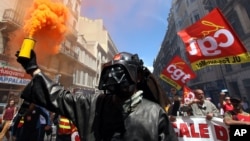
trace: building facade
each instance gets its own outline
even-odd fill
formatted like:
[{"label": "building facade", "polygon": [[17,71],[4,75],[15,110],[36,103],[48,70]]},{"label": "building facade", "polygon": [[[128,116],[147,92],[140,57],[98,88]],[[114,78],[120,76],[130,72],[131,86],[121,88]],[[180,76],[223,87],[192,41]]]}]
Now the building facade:
[{"label": "building facade", "polygon": [[[10,36],[12,36],[12,32],[20,28],[23,24],[23,20],[25,13],[25,12],[24,8],[30,6],[31,1],[28,0],[21,3],[20,1],[16,0],[9,1],[7,0],[3,0],[1,5],[0,16],[0,67],[0,104],[6,103],[10,98],[14,98],[17,103],[19,102],[19,93],[30,80],[30,77],[26,74],[22,68],[18,67],[18,64],[13,62],[16,62],[15,55],[14,57],[15,51],[10,48],[9,44]],[[0,112],[2,112],[2,109],[0,109]]]},{"label": "building facade", "polygon": [[84,37],[88,43],[88,45],[86,49],[90,51],[95,57],[96,55],[96,67],[97,69],[95,82],[97,87],[99,81],[101,70],[101,68],[102,64],[112,59],[113,56],[118,53],[118,50],[108,32],[104,26],[103,21],[102,19],[90,19],[86,17],[80,17],[79,20],[79,27],[78,31],[79,35],[85,36]]}]

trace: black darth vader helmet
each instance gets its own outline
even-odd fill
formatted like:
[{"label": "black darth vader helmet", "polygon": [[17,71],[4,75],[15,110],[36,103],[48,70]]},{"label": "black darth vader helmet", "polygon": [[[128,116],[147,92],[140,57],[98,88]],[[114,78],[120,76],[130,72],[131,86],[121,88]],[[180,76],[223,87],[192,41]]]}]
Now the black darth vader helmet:
[{"label": "black darth vader helmet", "polygon": [[104,90],[115,91],[115,89],[121,89],[127,87],[131,86],[129,85],[137,84],[138,78],[138,73],[142,68],[143,64],[142,60],[140,60],[137,54],[131,54],[126,52],[122,52],[115,55],[112,60],[107,63],[103,64],[100,79],[99,84],[99,88],[100,90]]}]

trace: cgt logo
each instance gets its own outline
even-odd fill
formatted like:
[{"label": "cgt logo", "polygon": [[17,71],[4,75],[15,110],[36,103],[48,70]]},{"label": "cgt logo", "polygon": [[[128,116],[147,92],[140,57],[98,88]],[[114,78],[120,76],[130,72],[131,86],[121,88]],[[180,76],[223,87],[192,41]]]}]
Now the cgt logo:
[{"label": "cgt logo", "polygon": [[181,66],[179,65],[184,64],[186,63],[183,62],[178,62],[180,63],[170,64],[166,69],[169,74],[171,74],[171,78],[176,81],[181,80],[182,83],[186,83],[187,80],[190,79],[191,75],[189,74],[187,74],[183,71]]},{"label": "cgt logo", "polygon": [[[235,40],[234,37],[230,31],[226,29],[219,29],[224,27],[219,26],[209,22],[210,24],[210,26],[214,26],[216,31],[213,36],[207,36],[204,38],[202,38],[195,40],[195,38],[192,38],[189,40],[190,48],[189,54],[193,56],[198,54],[198,48],[200,48],[202,55],[207,56],[214,56],[219,55],[223,52],[218,48],[226,48],[231,47]],[[226,38],[222,41],[219,41],[218,38],[222,36],[224,38]],[[203,21],[203,25],[205,23],[208,23],[208,21]]]},{"label": "cgt logo", "polygon": [[250,138],[250,132],[247,131],[250,131],[250,126],[248,125],[231,125],[230,128],[230,133],[229,131],[230,135],[230,140],[235,140],[241,138]]},{"label": "cgt logo", "polygon": [[186,104],[192,101],[195,97],[194,93],[192,92],[185,92],[185,94],[183,95],[185,95],[184,99],[184,103],[186,103]]}]

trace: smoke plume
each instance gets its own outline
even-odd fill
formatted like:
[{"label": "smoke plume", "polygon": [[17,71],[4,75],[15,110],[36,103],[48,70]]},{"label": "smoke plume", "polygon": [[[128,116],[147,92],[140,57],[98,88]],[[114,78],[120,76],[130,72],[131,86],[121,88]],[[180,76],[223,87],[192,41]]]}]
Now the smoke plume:
[{"label": "smoke plume", "polygon": [[61,3],[56,3],[49,0],[34,0],[30,7],[26,11],[24,18],[24,25],[20,28],[14,32],[10,32],[8,36],[9,40],[7,44],[8,47],[13,48],[10,50],[6,50],[6,54],[15,54],[15,52],[21,48],[24,38],[32,38],[36,40],[35,48],[34,49],[38,57],[38,61],[42,61],[46,56],[53,55],[57,54],[59,52],[61,44],[64,39],[66,34],[68,31],[67,26],[69,15],[67,7]]},{"label": "smoke plume", "polygon": [[33,38],[37,41],[36,44],[35,49],[40,51],[49,53],[50,54],[54,54],[58,53],[60,46],[60,44],[64,39],[67,29],[66,25],[68,17],[68,12],[67,7],[61,3],[54,3],[49,0],[34,0],[34,2],[31,7],[27,12],[25,18],[23,29],[24,32],[27,37]]}]

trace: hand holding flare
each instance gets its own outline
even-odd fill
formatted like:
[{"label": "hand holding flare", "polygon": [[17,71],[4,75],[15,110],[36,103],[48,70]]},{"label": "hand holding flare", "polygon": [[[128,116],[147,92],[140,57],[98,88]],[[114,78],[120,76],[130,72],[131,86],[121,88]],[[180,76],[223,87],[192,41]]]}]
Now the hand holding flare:
[{"label": "hand holding flare", "polygon": [[36,41],[34,39],[30,38],[25,38],[23,41],[20,51],[18,57],[21,58],[26,58],[30,59],[31,51],[32,50],[34,49],[35,43]]},{"label": "hand holding flare", "polygon": [[[64,38],[64,36],[67,30],[67,26],[66,25],[68,17],[68,10],[66,6],[59,2],[54,2],[50,0],[35,0],[31,7],[27,12],[23,28],[24,33],[27,34],[28,38],[24,38],[21,48],[16,54],[17,60],[23,67],[27,73],[32,74],[38,67],[36,59],[36,55],[34,51],[34,47],[37,39],[38,42],[36,50],[41,54],[40,50],[50,54],[54,54],[58,53],[60,45]],[[33,37],[36,39],[34,41]]]}]

